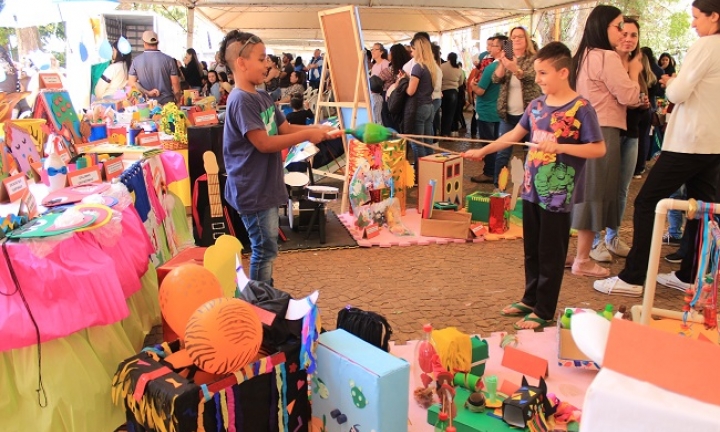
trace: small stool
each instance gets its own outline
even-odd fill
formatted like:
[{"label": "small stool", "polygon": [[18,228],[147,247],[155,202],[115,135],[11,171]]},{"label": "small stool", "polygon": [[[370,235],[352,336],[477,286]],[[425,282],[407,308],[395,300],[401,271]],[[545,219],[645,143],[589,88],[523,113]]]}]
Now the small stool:
[{"label": "small stool", "polygon": [[326,207],[324,202],[316,202],[308,227],[305,239],[309,239],[316,222],[317,221],[320,240],[320,244],[325,244],[326,238],[326,233],[325,229],[326,221],[325,211]]},{"label": "small stool", "polygon": [[314,203],[315,207],[309,224],[307,233],[305,238],[308,239],[316,222],[317,221],[320,238],[320,244],[325,244],[326,238],[326,230],[325,232],[326,218],[325,214],[326,208],[326,203],[336,201],[338,196],[339,189],[335,187],[310,185],[312,186],[306,186],[308,195],[307,195],[306,199]]}]

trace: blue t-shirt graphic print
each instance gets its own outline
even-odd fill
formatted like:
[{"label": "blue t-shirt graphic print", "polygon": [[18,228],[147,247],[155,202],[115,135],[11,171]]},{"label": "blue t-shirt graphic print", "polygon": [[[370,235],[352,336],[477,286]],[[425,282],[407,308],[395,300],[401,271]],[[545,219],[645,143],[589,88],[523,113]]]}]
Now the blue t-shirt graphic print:
[{"label": "blue t-shirt graphic print", "polygon": [[259,90],[255,93],[247,92],[237,88],[229,94],[223,141],[223,155],[228,177],[225,189],[225,199],[241,214],[252,214],[285,204],[288,198],[284,180],[284,170],[280,152],[262,153],[247,139],[247,132],[255,130],[265,130],[269,136],[279,135],[279,126],[286,121],[282,111],[276,108],[272,99],[265,91]]},{"label": "blue t-shirt graphic print", "polygon": [[[547,153],[530,147],[525,164],[525,175],[522,191],[523,199],[537,204],[546,211],[567,213],[571,211],[573,203],[582,201],[582,194],[584,187],[584,177],[583,172],[585,159],[563,154]],[[603,138],[596,113],[587,100],[580,96],[560,107],[546,105],[546,96],[544,95],[529,104],[520,122],[521,126],[530,131],[531,141],[535,143],[549,141],[561,144],[581,144],[602,141]]]}]

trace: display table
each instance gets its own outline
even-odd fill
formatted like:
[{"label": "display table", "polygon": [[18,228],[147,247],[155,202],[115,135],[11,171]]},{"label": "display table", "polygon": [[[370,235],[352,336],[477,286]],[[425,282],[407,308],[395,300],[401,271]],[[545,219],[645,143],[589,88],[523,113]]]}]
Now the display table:
[{"label": "display table", "polygon": [[[0,417],[3,431],[63,432],[68,431],[111,431],[124,422],[124,411],[111,402],[111,381],[119,363],[139,351],[147,334],[153,326],[161,323],[157,296],[158,286],[155,267],[149,258],[165,258],[188,241],[190,235],[184,208],[177,197],[167,194],[157,201],[166,217],[160,218],[152,208],[142,218],[132,203],[131,195],[125,192],[116,207],[117,214],[108,224],[100,228],[37,240],[25,240],[7,243],[9,259],[26,303],[16,290],[6,259],[0,259],[0,329]],[[47,190],[43,185],[31,185],[31,190],[39,203]],[[132,194],[137,201],[144,186],[136,177]],[[39,333],[43,391],[38,392],[39,384],[38,333]],[[147,177],[161,184],[166,180],[163,175]],[[152,174],[160,172],[155,159]],[[29,307],[36,324],[36,328],[28,312]]]},{"label": "display table", "polygon": [[[122,220],[116,234],[100,240],[98,234],[91,231],[76,233],[54,244],[46,256],[37,256],[37,244],[8,244],[8,252],[21,289],[37,323],[41,341],[42,377],[48,407],[40,407],[45,398],[38,391],[38,354],[35,328],[19,294],[0,297],[0,385],[3,390],[0,406],[3,430],[12,431],[28,430],[53,432],[111,430],[123,422],[123,411],[111,404],[111,379],[119,362],[138,351],[147,332],[160,321],[155,270],[148,260],[153,247],[133,206],[122,211]],[[0,283],[4,294],[15,291],[5,260],[0,263]],[[96,230],[114,230],[110,225]]]},{"label": "display table", "polygon": [[609,369],[602,369],[588,389],[585,400],[581,425],[581,431],[652,431],[656,432],[667,431],[720,431],[720,407],[693,399],[664,389],[655,385],[621,374]]}]

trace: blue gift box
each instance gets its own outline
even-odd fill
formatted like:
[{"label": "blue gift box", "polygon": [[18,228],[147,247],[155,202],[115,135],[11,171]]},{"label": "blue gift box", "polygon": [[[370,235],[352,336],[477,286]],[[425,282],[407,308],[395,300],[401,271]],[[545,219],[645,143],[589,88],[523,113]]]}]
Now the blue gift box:
[{"label": "blue gift box", "polygon": [[356,430],[364,432],[404,432],[408,431],[409,389],[409,364],[404,360],[387,353],[343,330],[336,330],[320,334],[317,350],[317,371],[312,380],[312,413],[314,425],[323,426],[327,432],[342,432],[350,430]]}]

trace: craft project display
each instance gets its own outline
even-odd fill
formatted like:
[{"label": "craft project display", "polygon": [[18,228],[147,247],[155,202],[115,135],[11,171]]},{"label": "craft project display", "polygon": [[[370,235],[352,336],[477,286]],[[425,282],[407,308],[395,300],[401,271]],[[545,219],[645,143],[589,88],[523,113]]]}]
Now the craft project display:
[{"label": "craft project display", "polygon": [[185,432],[227,430],[267,432],[293,431],[308,432],[310,423],[310,406],[308,398],[307,374],[298,359],[299,347],[264,357],[227,376],[205,376],[207,383],[197,383],[199,373],[195,375],[194,382],[186,378],[187,370],[181,368],[179,373],[173,372],[173,366],[166,360],[180,348],[177,342],[152,347],[120,364],[113,380],[112,394],[114,403],[123,405],[126,410],[129,430],[144,431]]},{"label": "craft project display", "polygon": [[476,191],[466,196],[465,201],[465,210],[472,215],[472,222],[482,222],[486,223],[489,221],[490,205],[490,197],[492,194],[486,192]]},{"label": "craft project display", "polygon": [[547,397],[547,388],[544,379],[540,378],[538,386],[530,386],[525,377],[523,377],[521,386],[518,390],[503,401],[502,410],[503,420],[510,425],[521,428],[529,427],[531,432],[549,430],[548,423],[546,418],[555,412],[554,408]]},{"label": "craft project display", "polygon": [[[463,195],[463,158],[459,155],[452,155],[444,153],[439,153],[420,158],[418,164],[418,184],[423,187],[428,184],[430,180],[435,180],[437,185],[434,190],[433,202],[450,202],[458,205],[462,205]],[[419,203],[419,208],[425,208],[424,198],[423,202]]]},{"label": "craft project display", "polygon": [[41,162],[41,153],[44,142],[43,133],[41,127],[44,122],[35,120],[29,122],[21,120],[10,120],[4,124],[5,138],[5,144],[7,151],[8,158],[3,164],[3,172],[7,174],[20,172],[28,174],[32,173],[32,168],[31,164]]},{"label": "craft project display", "polygon": [[[349,146],[347,164],[347,170],[354,175],[363,163],[367,163],[371,169],[390,170],[393,182],[394,196],[399,202],[402,215],[405,214],[407,194],[407,189],[414,184],[414,172],[406,157],[406,141],[401,139],[387,141],[374,145],[369,145],[355,139],[350,141]],[[349,194],[352,200],[353,189],[351,185]],[[389,197],[390,191],[386,192],[382,199]]]},{"label": "craft project display", "polygon": [[385,431],[402,432],[408,430],[407,414],[408,410],[409,365],[403,360],[393,356],[343,330],[335,330],[321,334],[317,351],[317,373],[313,380],[313,384],[317,390],[312,394],[313,414],[312,424],[315,429],[329,432],[362,431]]},{"label": "craft project display", "polygon": [[[378,169],[372,169],[370,163],[365,160],[361,160],[350,182],[349,190],[351,207],[356,218],[356,226],[362,229],[375,225],[379,227],[387,226],[394,235],[409,235],[413,234],[404,226],[401,220],[402,210],[401,200],[395,197],[395,179],[389,169],[382,170]],[[389,196],[383,196],[386,191]]]},{"label": "craft project display", "polygon": [[506,232],[509,228],[509,220],[510,216],[509,212],[510,208],[510,194],[502,193],[496,193],[490,196],[489,217],[488,224],[490,233],[501,234]]},{"label": "craft project display", "polygon": [[75,146],[87,141],[89,134],[89,128],[85,138],[81,135],[80,120],[71,102],[68,92],[64,90],[54,91],[47,90],[39,92],[33,110],[33,117],[37,119],[45,119],[50,132],[61,136],[65,141],[65,146],[69,149],[72,154],[77,154]]}]

